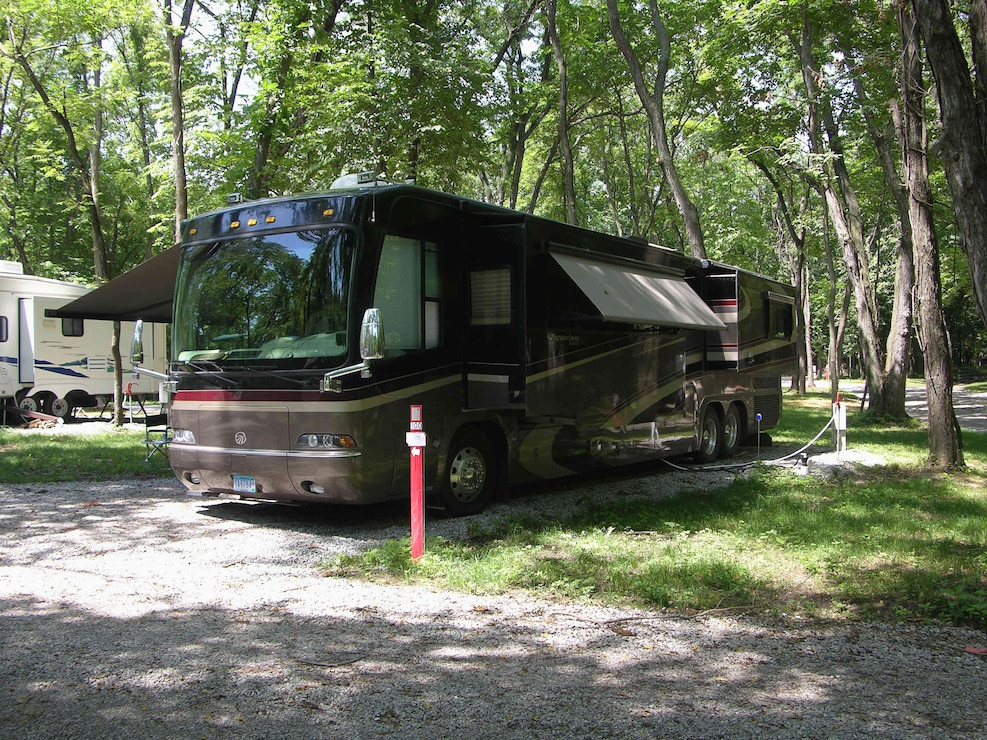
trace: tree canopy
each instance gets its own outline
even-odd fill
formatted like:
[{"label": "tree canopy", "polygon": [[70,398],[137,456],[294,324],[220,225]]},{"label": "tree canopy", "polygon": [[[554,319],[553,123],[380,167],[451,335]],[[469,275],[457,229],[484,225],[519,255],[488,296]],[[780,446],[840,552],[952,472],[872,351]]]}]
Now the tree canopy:
[{"label": "tree canopy", "polygon": [[902,93],[904,40],[897,8],[869,0],[644,1],[520,0],[186,0],[1,0],[4,29],[0,50],[0,258],[21,261],[28,272],[98,283],[173,244],[176,218],[218,207],[229,192],[252,198],[324,188],[344,172],[366,170],[612,233],[635,236],[786,279],[799,286],[803,379],[831,364],[834,373],[860,369],[879,398],[886,383],[893,402],[897,376],[922,370],[911,315],[911,236],[903,125],[905,104],[928,126],[928,195],[942,310],[956,367],[984,365],[987,294],[987,229],[981,227],[987,133],[984,71],[987,1],[912,0],[900,9],[914,20],[922,94],[913,98]]}]

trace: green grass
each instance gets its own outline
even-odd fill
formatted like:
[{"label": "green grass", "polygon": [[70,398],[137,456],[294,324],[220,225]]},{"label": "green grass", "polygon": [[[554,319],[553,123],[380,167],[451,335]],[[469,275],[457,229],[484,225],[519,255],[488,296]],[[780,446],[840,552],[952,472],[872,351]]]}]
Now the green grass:
[{"label": "green grass", "polygon": [[159,477],[172,474],[163,455],[156,455],[145,464],[144,432],[114,427],[107,424],[107,432],[81,435],[59,433],[55,430],[34,430],[0,427],[0,483],[27,483],[67,481],[104,480],[124,478]]},{"label": "green grass", "polygon": [[[428,538],[425,557],[412,563],[407,539],[393,541],[361,555],[338,557],[323,564],[325,574],[394,580],[479,593],[502,593],[520,588],[547,596],[666,609],[688,613],[720,609],[810,617],[933,620],[987,628],[987,435],[965,433],[967,468],[947,476],[924,470],[926,431],[920,426],[855,425],[859,403],[851,400],[850,447],[888,455],[891,465],[832,480],[796,476],[788,470],[762,465],[724,489],[688,493],[660,502],[626,498],[603,505],[587,503],[562,521],[548,522],[511,515],[485,528],[474,528],[463,542]],[[814,394],[805,399],[787,396],[782,427],[772,434],[779,443],[805,443],[825,425],[829,415],[829,396]]]}]

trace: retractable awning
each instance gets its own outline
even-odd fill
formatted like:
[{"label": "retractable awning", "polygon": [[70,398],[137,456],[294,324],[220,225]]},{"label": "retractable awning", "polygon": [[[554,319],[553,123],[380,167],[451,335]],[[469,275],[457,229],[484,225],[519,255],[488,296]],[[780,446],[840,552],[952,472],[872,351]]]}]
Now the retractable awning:
[{"label": "retractable awning", "polygon": [[627,265],[607,262],[551,251],[552,256],[600,312],[604,320],[624,323],[647,324],[673,328],[683,328],[719,331],[725,329],[725,325],[682,278]]},{"label": "retractable awning", "polygon": [[142,320],[157,323],[170,323],[172,319],[172,303],[181,249],[172,247],[106,283],[87,294],[49,313],[58,318],[83,318],[113,320]]}]

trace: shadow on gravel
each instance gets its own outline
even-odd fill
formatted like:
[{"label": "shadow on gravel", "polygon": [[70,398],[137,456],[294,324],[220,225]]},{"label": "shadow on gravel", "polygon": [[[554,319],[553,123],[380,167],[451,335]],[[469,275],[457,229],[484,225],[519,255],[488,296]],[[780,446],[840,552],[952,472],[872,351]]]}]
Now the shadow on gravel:
[{"label": "shadow on gravel", "polygon": [[328,527],[335,529],[378,527],[388,527],[409,521],[408,502],[398,501],[364,506],[306,505],[298,506],[270,503],[255,503],[240,501],[213,502],[203,498],[199,513],[204,516],[267,526],[289,528],[300,531],[308,529],[318,530]]},{"label": "shadow on gravel", "polygon": [[[873,733],[918,738],[933,732],[953,737],[974,737],[984,729],[979,693],[969,683],[985,671],[976,657],[960,658],[945,645],[938,653],[917,653],[908,639],[880,636],[876,642],[845,635],[763,627],[736,633],[723,624],[713,633],[693,623],[665,619],[620,625],[620,629],[572,620],[575,644],[558,650],[545,636],[546,626],[570,619],[563,611],[528,613],[522,621],[499,619],[495,606],[462,623],[453,610],[387,616],[372,603],[344,615],[306,618],[274,606],[246,611],[213,609],[166,610],[131,619],[109,618],[71,607],[8,597],[0,602],[2,644],[0,735],[19,738],[196,737],[314,738],[319,737],[372,738],[386,736],[531,738],[671,737],[850,737]],[[883,676],[875,658],[890,650],[901,655],[894,671]]]},{"label": "shadow on gravel", "polygon": [[[201,503],[200,514],[221,519],[300,530],[326,528],[345,530],[351,528],[410,526],[409,500],[403,499],[361,506],[324,504],[294,504],[253,502],[236,499],[192,498],[191,500]],[[511,515],[512,508],[532,504],[552,509],[556,502],[579,493],[584,503],[593,499],[588,488],[617,490],[629,484],[647,485],[655,481],[660,485],[662,476],[674,474],[674,469],[664,461],[653,461],[624,467],[583,473],[572,477],[521,484],[511,488],[508,496],[493,502],[484,512]],[[440,509],[426,507],[426,520],[431,523],[452,520],[444,515]],[[685,472],[700,473],[700,468],[691,467],[687,458],[670,461]],[[734,459],[731,464],[754,464],[753,453]],[[697,482],[696,487],[702,487],[703,483]]]}]

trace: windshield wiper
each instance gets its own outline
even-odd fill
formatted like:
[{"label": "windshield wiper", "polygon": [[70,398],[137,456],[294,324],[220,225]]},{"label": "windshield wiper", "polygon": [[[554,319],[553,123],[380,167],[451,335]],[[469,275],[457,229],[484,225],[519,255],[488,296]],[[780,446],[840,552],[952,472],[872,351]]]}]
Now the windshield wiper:
[{"label": "windshield wiper", "polygon": [[302,380],[286,374],[265,368],[261,368],[249,366],[237,366],[237,371],[252,372],[275,378],[304,387],[314,387],[315,383],[314,379],[310,377]]},{"label": "windshield wiper", "polygon": [[196,373],[196,377],[202,378],[211,382],[218,387],[226,389],[240,389],[241,385],[239,382],[232,380],[223,374],[227,371],[212,361],[185,361],[180,364],[185,367],[190,368]]}]

